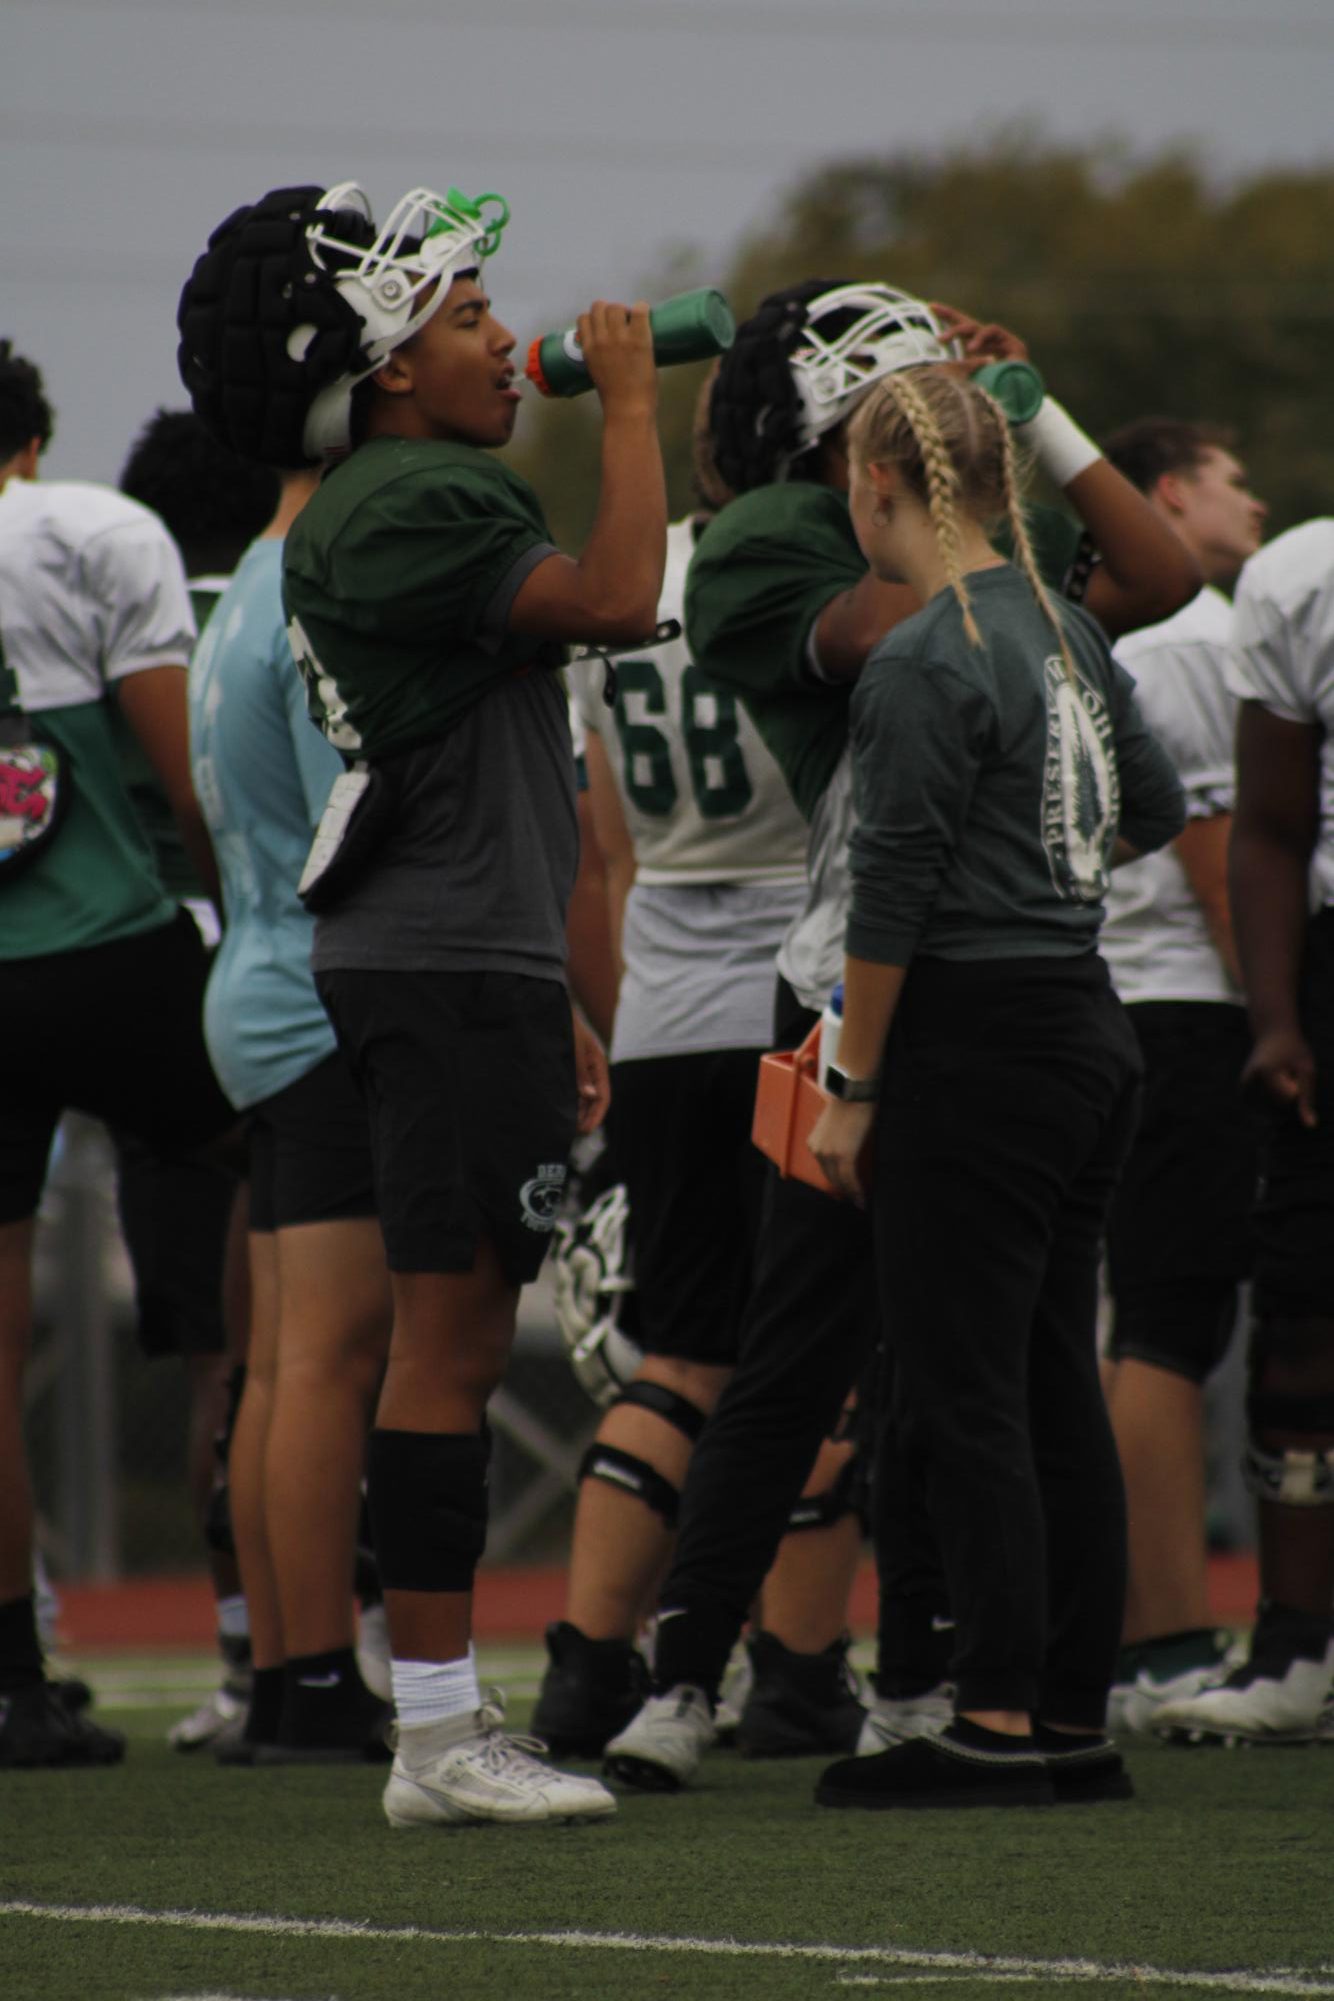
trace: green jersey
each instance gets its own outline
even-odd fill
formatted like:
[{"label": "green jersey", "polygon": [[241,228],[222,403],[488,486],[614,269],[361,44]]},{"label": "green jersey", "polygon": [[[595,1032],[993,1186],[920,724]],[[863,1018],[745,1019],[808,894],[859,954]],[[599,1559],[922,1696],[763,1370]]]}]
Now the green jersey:
[{"label": "green jersey", "polygon": [[359,447],[325,479],[286,537],[284,591],[292,650],[306,684],[311,716],[348,761],[385,756],[440,740],[486,693],[543,654],[537,641],[507,634],[504,623],[520,582],[553,551],[539,502],[528,484],[490,454],[463,444],[379,438]]},{"label": "green jersey", "polygon": [[492,970],[563,981],[565,910],[578,859],[574,766],[565,696],[558,673],[559,648],[507,631],[513,599],[531,570],[553,553],[539,503],[525,482],[487,453],[465,445],[383,439],[363,444],[329,475],[285,538],[284,585],[291,642],[313,717],[345,759],[373,761],[393,811],[361,874],[315,925],[314,969]]},{"label": "green jersey", "polygon": [[[740,692],[762,738],[782,770],[800,811],[810,820],[846,749],[851,684],[821,681],[812,660],[812,631],[820,614],[833,598],[859,584],[868,569],[853,531],[846,494],[822,485],[796,480],[762,487],[731,502],[707,529],[695,552],[686,588],[686,624],[692,655],[703,672]],[[1081,535],[1079,523],[1054,509],[1033,510],[1030,531],[1039,565],[1048,582],[1061,589],[1073,565]],[[997,546],[1008,554],[1007,537],[997,536]]]},{"label": "green jersey", "polygon": [[32,866],[0,883],[0,962],[90,948],[166,925],[175,914],[132,806],[118,752],[114,699],[119,684],[138,672],[169,666],[183,674],[196,632],[177,547],[155,515],[117,492],[86,483],[12,480],[0,492],[0,709],[21,708],[68,759],[71,781],[68,817]]}]

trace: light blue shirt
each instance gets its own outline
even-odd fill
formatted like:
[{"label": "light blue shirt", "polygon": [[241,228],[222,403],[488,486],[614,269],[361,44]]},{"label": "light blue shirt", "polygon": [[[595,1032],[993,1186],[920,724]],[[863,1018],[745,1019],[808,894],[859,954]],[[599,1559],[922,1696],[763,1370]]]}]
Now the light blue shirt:
[{"label": "light blue shirt", "polygon": [[210,1056],[224,1091],[238,1109],[248,1108],[294,1083],[332,1052],[336,1042],[309,969],[313,921],[299,901],[295,889],[329,791],[344,763],[308,718],[304,689],[287,642],[281,592],[283,542],[267,537],[251,545],[214,612],[190,667],[190,730],[194,781],[222,875],[226,926],[208,983],[203,1024]]}]

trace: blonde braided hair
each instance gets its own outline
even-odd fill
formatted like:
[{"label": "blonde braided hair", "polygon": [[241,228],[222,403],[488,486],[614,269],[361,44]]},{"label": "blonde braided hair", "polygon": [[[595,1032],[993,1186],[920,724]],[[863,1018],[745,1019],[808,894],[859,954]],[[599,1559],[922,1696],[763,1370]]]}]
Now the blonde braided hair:
[{"label": "blonde braided hair", "polygon": [[963,567],[959,517],[966,514],[984,526],[1002,518],[1008,522],[1017,563],[1055,634],[1067,677],[1077,683],[1077,672],[1062,625],[1037,565],[1023,507],[1021,467],[1008,422],[997,399],[970,380],[939,367],[915,367],[886,377],[866,396],[852,420],[848,436],[849,455],[859,466],[892,465],[930,514],[947,580],[961,610],[965,634],[972,645],[982,646]]}]

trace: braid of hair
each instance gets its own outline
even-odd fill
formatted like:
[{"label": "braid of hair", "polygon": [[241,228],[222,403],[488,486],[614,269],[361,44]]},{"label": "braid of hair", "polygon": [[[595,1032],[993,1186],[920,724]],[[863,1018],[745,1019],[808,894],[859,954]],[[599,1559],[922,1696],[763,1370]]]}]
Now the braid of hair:
[{"label": "braid of hair", "polygon": [[958,510],[961,488],[959,471],[929,403],[912,379],[910,370],[888,377],[885,387],[897,403],[913,435],[925,478],[927,503],[948,582],[961,610],[965,635],[973,646],[984,644],[974,614],[963,568]]},{"label": "braid of hair", "polygon": [[1067,679],[1077,687],[1079,677],[1064,628],[1038,566],[1031,542],[1022,497],[1017,454],[1012,431],[1001,407],[987,390],[974,390],[993,410],[1002,442],[1002,472],[1004,504],[1017,564],[1026,578],[1043,613],[1055,631]]}]

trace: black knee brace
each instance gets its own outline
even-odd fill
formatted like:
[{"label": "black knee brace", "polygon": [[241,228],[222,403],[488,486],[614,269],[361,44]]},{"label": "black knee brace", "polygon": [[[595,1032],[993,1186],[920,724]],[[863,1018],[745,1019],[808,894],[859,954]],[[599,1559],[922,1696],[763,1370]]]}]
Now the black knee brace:
[{"label": "black knee brace", "polygon": [[680,1431],[693,1443],[697,1442],[706,1421],[706,1414],[686,1398],[662,1384],[650,1380],[636,1379],[627,1385],[614,1399],[610,1408],[626,1405],[645,1409],[660,1417]]},{"label": "black knee brace", "polygon": [[861,1455],[855,1455],[846,1461],[831,1486],[819,1494],[800,1497],[792,1506],[785,1533],[828,1528],[852,1513],[866,1519],[864,1483],[860,1477]]},{"label": "black knee brace", "polygon": [[[1308,1391],[1271,1388],[1266,1381],[1270,1363],[1282,1374],[1309,1369],[1328,1383],[1333,1362],[1334,1322],[1323,1316],[1291,1318],[1268,1314],[1256,1319],[1252,1337],[1247,1415],[1250,1436],[1242,1468],[1248,1487],[1261,1498],[1293,1506],[1334,1506],[1334,1450],[1323,1442],[1334,1435],[1334,1390],[1322,1387]],[[1278,1447],[1271,1443],[1273,1433],[1287,1434],[1288,1442]],[[1308,1439],[1306,1446],[1292,1441]]]},{"label": "black knee brace", "polygon": [[[595,1441],[585,1454],[579,1469],[579,1479],[598,1479],[633,1495],[660,1517],[668,1528],[676,1528],[681,1493],[672,1483],[646,1460],[617,1446]],[[697,1441],[706,1420],[699,1408],[669,1388],[655,1382],[637,1379],[626,1386],[610,1406],[627,1405],[648,1410],[683,1433],[693,1443]]]},{"label": "black knee brace", "polygon": [[487,1522],[487,1471],[490,1447],[489,1434],[437,1434],[375,1429],[370,1436],[368,1458],[368,1499],[382,1586],[387,1591],[467,1592],[472,1588],[475,1568],[485,1546]]}]

